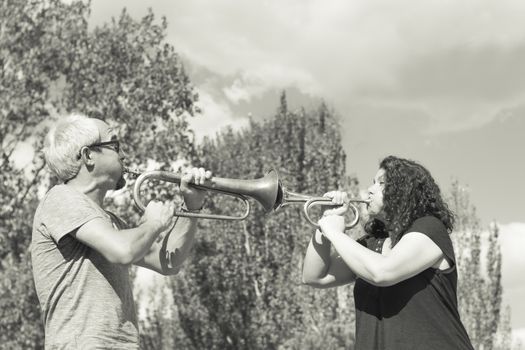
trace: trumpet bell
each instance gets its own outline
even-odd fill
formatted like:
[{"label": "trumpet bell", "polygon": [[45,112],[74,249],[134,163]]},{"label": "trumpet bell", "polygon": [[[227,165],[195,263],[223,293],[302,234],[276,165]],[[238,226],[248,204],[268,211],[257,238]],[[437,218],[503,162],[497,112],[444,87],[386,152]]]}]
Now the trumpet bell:
[{"label": "trumpet bell", "polygon": [[211,180],[211,184],[201,187],[230,194],[237,194],[253,198],[262,205],[266,212],[269,212],[276,208],[278,204],[279,193],[281,190],[281,186],[278,174],[274,169],[271,169],[264,177],[256,179],[246,180],[219,178],[214,178]]},{"label": "trumpet bell", "polygon": [[259,202],[264,208],[268,213],[272,210],[277,208],[279,196],[282,187],[280,184],[279,178],[277,173],[273,168],[263,178],[252,180],[252,186],[247,187],[246,191],[243,194],[253,198]]}]

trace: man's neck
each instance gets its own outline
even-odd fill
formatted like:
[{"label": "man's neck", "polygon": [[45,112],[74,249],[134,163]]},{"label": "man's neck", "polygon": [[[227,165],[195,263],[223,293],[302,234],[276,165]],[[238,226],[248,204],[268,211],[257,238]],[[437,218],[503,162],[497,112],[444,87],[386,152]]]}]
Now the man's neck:
[{"label": "man's neck", "polygon": [[69,181],[66,185],[71,187],[85,194],[102,208],[104,199],[108,190],[102,188],[95,180],[91,179],[87,179],[83,180],[83,179],[76,178]]}]

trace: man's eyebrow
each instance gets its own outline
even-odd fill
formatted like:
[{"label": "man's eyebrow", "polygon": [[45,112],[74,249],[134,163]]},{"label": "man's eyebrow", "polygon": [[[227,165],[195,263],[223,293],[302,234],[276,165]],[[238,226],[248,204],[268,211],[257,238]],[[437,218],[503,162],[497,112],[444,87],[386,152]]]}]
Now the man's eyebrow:
[{"label": "man's eyebrow", "polygon": [[110,127],[107,129],[107,133],[109,137],[110,135],[110,141],[118,140],[118,133],[114,128]]}]

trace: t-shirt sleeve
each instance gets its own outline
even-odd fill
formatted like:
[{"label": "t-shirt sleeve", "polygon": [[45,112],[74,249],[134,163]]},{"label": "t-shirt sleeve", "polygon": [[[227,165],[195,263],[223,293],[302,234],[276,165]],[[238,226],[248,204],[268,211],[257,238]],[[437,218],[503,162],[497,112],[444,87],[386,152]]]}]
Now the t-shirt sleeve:
[{"label": "t-shirt sleeve", "polygon": [[455,265],[455,256],[451,239],[449,234],[444,224],[440,220],[435,217],[431,216],[425,216],[414,221],[414,222],[410,228],[407,232],[419,232],[429,237],[442,251],[451,266],[450,271]]},{"label": "t-shirt sleeve", "polygon": [[108,210],[104,211],[109,215],[116,229],[121,230],[127,229],[130,227],[127,222],[116,215],[110,211],[106,211]]},{"label": "t-shirt sleeve", "polygon": [[81,193],[67,188],[63,186],[52,189],[46,198],[41,213],[42,224],[45,225],[48,233],[55,242],[59,242],[61,238],[77,229],[89,221],[98,218],[107,219],[102,210],[97,208],[95,204],[88,197]]}]

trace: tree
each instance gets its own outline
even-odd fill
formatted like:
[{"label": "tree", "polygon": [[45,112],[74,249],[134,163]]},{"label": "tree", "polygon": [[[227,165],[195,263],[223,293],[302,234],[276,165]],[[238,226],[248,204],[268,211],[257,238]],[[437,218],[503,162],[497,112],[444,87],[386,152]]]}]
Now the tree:
[{"label": "tree", "polygon": [[[88,31],[89,3],[78,1],[67,4],[58,0],[8,0],[0,3],[0,136],[1,142],[0,209],[0,342],[3,348],[42,348],[44,340],[40,311],[33,284],[28,250],[31,234],[31,221],[41,193],[57,180],[50,178],[40,153],[43,135],[49,122],[61,115],[75,111],[122,125],[121,138],[133,153],[129,153],[130,162],[135,165],[145,164],[150,157],[166,163],[193,151],[193,139],[186,120],[194,111],[193,103],[197,97],[172,46],[164,42],[167,21],[157,24],[151,11],[139,21],[132,19],[124,10],[118,20]],[[32,143],[35,153],[33,164],[26,169],[18,169],[12,160],[18,146],[23,142]],[[113,205],[113,211],[129,213],[124,217],[133,225],[139,214],[129,215],[130,195],[125,192],[121,199],[121,207]]]},{"label": "tree", "polygon": [[[179,275],[169,281],[173,296],[173,309],[185,336],[176,339],[175,343],[189,342],[192,348],[225,349],[318,348],[324,345],[347,349],[352,345],[353,312],[350,308],[351,287],[328,290],[315,290],[300,284],[303,254],[313,229],[304,219],[299,207],[288,207],[270,215],[266,214],[258,204],[252,203],[254,209],[248,219],[239,223],[201,220],[200,232],[194,255]],[[231,128],[217,134],[215,138],[205,140],[198,151],[195,161],[199,160],[218,176],[234,178],[261,178],[270,167],[277,170],[283,183],[289,189],[297,192],[318,195],[337,187],[344,188],[353,181],[345,177],[345,156],[341,146],[338,123],[324,103],[317,111],[307,112],[303,110],[290,112],[287,106],[286,96],[283,92],[276,116],[263,122],[251,121],[249,128],[235,133]],[[239,213],[242,209],[239,204],[221,195],[214,195],[208,204],[210,211],[224,214]],[[156,329],[161,322],[155,321],[155,304],[149,314],[152,318],[144,328],[151,330],[143,336],[148,343],[163,334],[163,327]]]},{"label": "tree", "polygon": [[456,222],[455,231],[452,235],[457,257],[458,279],[458,303],[461,316],[475,349],[509,349],[506,344],[510,344],[510,324],[504,320],[510,317],[508,308],[502,312],[501,259],[501,253],[498,241],[499,229],[496,224],[491,225],[487,232],[482,229],[474,207],[470,202],[468,191],[456,181],[452,184],[450,203],[453,210],[456,214]]},{"label": "tree", "polygon": [[[227,130],[195,148],[187,120],[195,110],[196,95],[174,48],[165,42],[166,20],[156,21],[151,11],[141,20],[134,20],[125,11],[110,23],[88,30],[89,3],[78,1],[67,4],[58,0],[7,0],[0,3],[0,143],[0,345],[5,349],[43,348],[44,338],[39,308],[32,280],[29,253],[31,222],[39,197],[56,179],[50,178],[41,155],[36,152],[33,162],[27,169],[16,168],[12,157],[22,142],[29,142],[39,151],[47,125],[59,115],[77,111],[121,125],[121,140],[126,143],[130,165],[140,167],[153,158],[165,169],[174,169],[173,161],[185,157],[201,162],[220,176],[236,178],[255,178],[263,176],[269,167],[277,168],[284,184],[291,190],[317,195],[335,187],[357,191],[357,181],[345,174],[345,161],[336,116],[324,103],[315,111],[290,111],[284,92],[275,117],[263,122],[251,122],[250,127],[239,132]],[[166,307],[151,309],[142,323],[142,344],[148,348],[179,346],[183,348],[352,348],[353,316],[350,286],[320,291],[300,286],[302,257],[312,230],[302,217],[299,208],[286,208],[268,217],[256,203],[249,219],[241,223],[201,221],[202,232],[193,257],[179,276],[168,280],[168,294],[155,304]],[[461,313],[473,340],[480,349],[505,349],[509,338],[508,311],[501,312],[500,255],[497,245],[497,225],[490,229],[488,254],[484,254],[482,230],[466,195],[457,188],[453,195],[459,219],[456,241],[460,277],[459,300]],[[111,207],[132,225],[140,214],[128,211],[131,206],[130,192],[124,191],[109,200]],[[209,203],[210,211],[232,213],[240,204],[216,195]],[[174,192],[159,184],[151,184],[146,188],[150,196],[171,199]]]},{"label": "tree", "polygon": [[[157,306],[153,305],[148,323],[145,327],[149,332],[143,339],[156,339],[164,332],[162,323],[179,325],[184,333],[176,335],[173,344],[184,344],[190,349],[243,349],[280,348],[284,349],[353,348],[354,309],[350,306],[352,297],[351,286],[325,290],[314,290],[300,285],[300,267],[311,229],[297,208],[287,208],[267,216],[256,204],[249,219],[241,223],[231,223],[202,221],[200,238],[194,255],[180,275],[170,280],[168,286],[173,296],[172,317],[159,323],[154,315]],[[259,178],[270,167],[277,169],[286,187],[297,192],[314,194],[338,187],[357,192],[358,181],[344,175],[345,156],[340,145],[340,137],[334,114],[323,104],[314,112],[299,111],[290,113],[283,93],[276,115],[271,119],[260,123],[252,121],[248,128],[239,132],[228,129],[205,141],[197,152],[198,159],[222,176],[237,178]],[[476,349],[509,349],[510,340],[509,312],[501,312],[501,254],[497,244],[498,226],[492,226],[486,240],[467,193],[456,183],[450,201],[452,208],[457,214],[457,223],[453,238],[455,244],[460,282],[458,289],[460,312]],[[239,210],[239,204],[214,195],[209,204],[210,212],[231,213]],[[488,250],[483,249],[482,244],[487,244]]]},{"label": "tree", "polygon": [[82,4],[67,6],[58,2],[14,1],[3,1],[0,5],[0,68],[0,132],[2,158],[0,162],[2,169],[0,177],[0,267],[1,295],[0,334],[2,348],[43,348],[43,333],[40,317],[40,312],[33,285],[27,249],[30,241],[31,221],[36,206],[38,185],[44,180],[42,173],[43,164],[37,155],[34,161],[33,171],[27,174],[14,166],[12,156],[19,143],[35,137],[34,145],[38,147],[40,143],[38,125],[49,115],[51,86],[53,81],[57,79],[60,69],[61,42],[64,27],[69,26],[74,33],[75,16],[68,17],[68,13],[83,9]]}]

